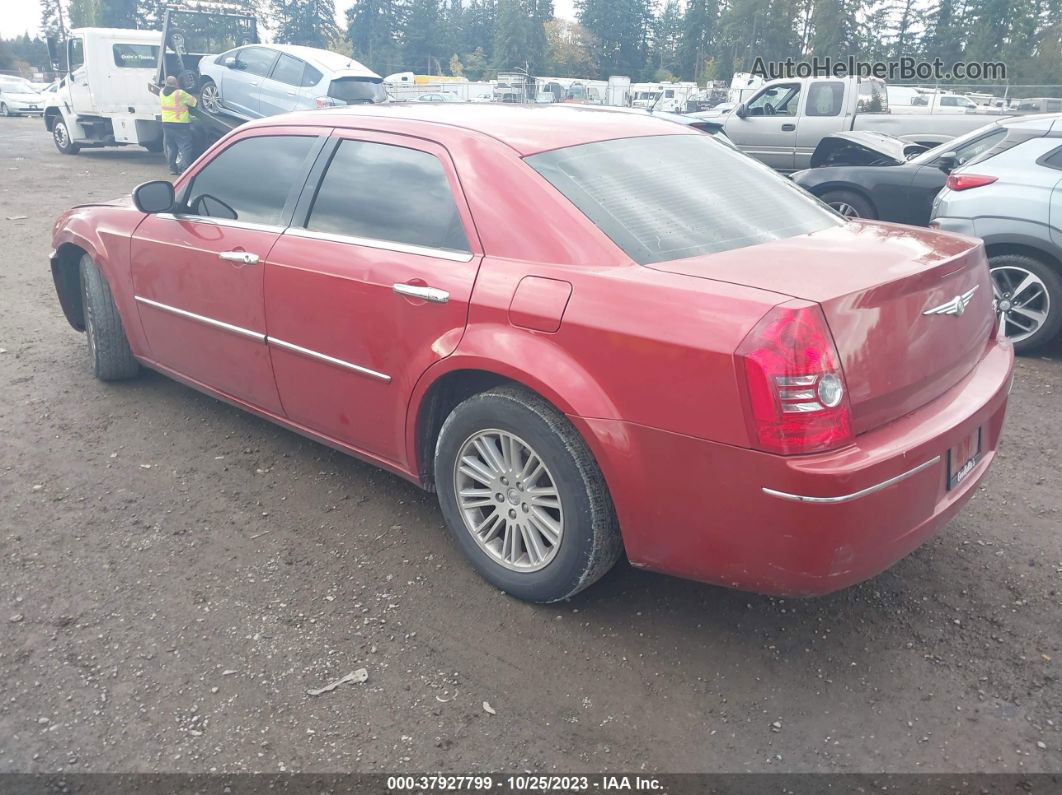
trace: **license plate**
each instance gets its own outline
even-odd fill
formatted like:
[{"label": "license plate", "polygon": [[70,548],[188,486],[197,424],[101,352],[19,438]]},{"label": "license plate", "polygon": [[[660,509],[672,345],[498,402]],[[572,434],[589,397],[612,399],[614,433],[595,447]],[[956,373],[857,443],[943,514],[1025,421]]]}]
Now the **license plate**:
[{"label": "license plate", "polygon": [[948,450],[948,490],[956,487],[974,470],[982,455],[982,430],[979,426],[975,432],[965,438],[957,445]]}]

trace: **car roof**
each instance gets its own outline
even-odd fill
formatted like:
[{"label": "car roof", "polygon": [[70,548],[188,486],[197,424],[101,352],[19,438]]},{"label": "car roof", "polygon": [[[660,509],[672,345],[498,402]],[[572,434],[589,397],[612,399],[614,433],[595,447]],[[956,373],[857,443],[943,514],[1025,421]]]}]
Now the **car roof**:
[{"label": "car roof", "polygon": [[651,114],[610,113],[607,109],[575,105],[553,104],[540,105],[408,102],[353,106],[301,112],[269,117],[245,126],[259,126],[303,124],[364,129],[366,117],[402,122],[410,131],[441,126],[460,129],[472,135],[487,135],[504,143],[523,155],[599,141],[633,137],[679,134],[702,134],[698,130],[655,118]]},{"label": "car roof", "polygon": [[282,44],[262,44],[253,46],[261,46],[294,56],[326,69],[337,72],[341,71],[346,74],[379,77],[379,75],[359,62],[346,55],[327,50],[300,45]]},{"label": "car roof", "polygon": [[1012,117],[1000,120],[999,124],[1008,128],[1027,128],[1047,132],[1054,131],[1062,131],[1062,113],[1051,113],[1049,114],[1040,114]]}]

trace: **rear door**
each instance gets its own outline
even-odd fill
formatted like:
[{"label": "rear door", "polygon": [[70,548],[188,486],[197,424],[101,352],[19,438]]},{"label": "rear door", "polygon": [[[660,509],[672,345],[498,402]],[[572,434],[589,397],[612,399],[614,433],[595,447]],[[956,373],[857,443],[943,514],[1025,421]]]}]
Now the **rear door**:
[{"label": "rear door", "polygon": [[265,318],[263,302],[263,269],[267,256],[289,221],[297,194],[312,160],[326,138],[310,128],[275,128],[265,135],[249,132],[238,136],[197,170],[182,192],[182,209],[174,214],[148,215],[131,238],[131,272],[137,307],[153,360],[173,372],[257,408],[282,415],[265,340]]},{"label": "rear door", "polygon": [[288,417],[301,425],[383,460],[405,463],[405,412],[415,383],[430,365],[453,352],[461,337],[482,252],[450,158],[443,147],[421,139],[363,131],[337,132],[308,182],[291,227],[279,239],[266,265],[265,296],[270,352],[279,393]]},{"label": "rear door", "polygon": [[259,88],[259,114],[264,117],[292,111],[296,107],[299,91],[306,65],[304,61],[282,52],[275,63],[269,76],[261,81]]},{"label": "rear door", "polygon": [[233,110],[249,118],[256,118],[260,116],[260,93],[261,83],[270,72],[279,53],[266,47],[252,46],[237,50],[235,65],[224,74],[221,90],[224,104]]},{"label": "rear door", "polygon": [[1039,159],[1038,164],[1055,172],[1059,179],[1052,190],[1050,199],[1049,216],[1050,235],[1053,242],[1062,248],[1062,146],[1056,149]]}]

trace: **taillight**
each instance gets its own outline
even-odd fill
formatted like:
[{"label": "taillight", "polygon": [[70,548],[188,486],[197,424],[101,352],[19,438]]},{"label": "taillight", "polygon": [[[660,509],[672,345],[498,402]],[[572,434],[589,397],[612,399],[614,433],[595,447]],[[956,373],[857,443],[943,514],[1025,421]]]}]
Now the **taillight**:
[{"label": "taillight", "polygon": [[954,191],[961,191],[984,186],[994,183],[998,178],[994,176],[987,176],[968,174],[950,174],[946,181],[946,187]]},{"label": "taillight", "polygon": [[339,106],[343,103],[329,96],[321,96],[314,99],[316,108],[323,108]]},{"label": "taillight", "polygon": [[792,301],[772,309],[748,334],[735,353],[747,392],[747,413],[750,436],[754,447],[768,452],[789,455],[816,452],[842,447],[852,441],[851,412],[846,385],[838,354],[821,309],[817,304],[804,301]]}]

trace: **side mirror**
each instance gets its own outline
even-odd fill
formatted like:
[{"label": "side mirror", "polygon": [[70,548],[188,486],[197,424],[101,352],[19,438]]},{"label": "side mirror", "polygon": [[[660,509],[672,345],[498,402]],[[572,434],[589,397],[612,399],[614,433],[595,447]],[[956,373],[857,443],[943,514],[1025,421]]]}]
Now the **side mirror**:
[{"label": "side mirror", "polygon": [[749,113],[745,103],[740,103],[734,110],[734,114],[739,118],[744,119],[748,117]]},{"label": "side mirror", "polygon": [[956,151],[949,151],[940,155],[937,160],[937,165],[940,170],[946,173],[949,173],[958,166],[958,157]]},{"label": "side mirror", "polygon": [[133,201],[139,211],[151,214],[168,212],[173,209],[175,201],[175,193],[173,184],[167,181],[159,180],[144,183],[136,187],[133,192]]},{"label": "side mirror", "polygon": [[230,68],[234,68],[236,64],[236,56],[230,55],[221,60],[221,65]]}]

